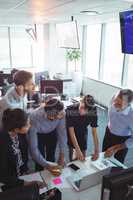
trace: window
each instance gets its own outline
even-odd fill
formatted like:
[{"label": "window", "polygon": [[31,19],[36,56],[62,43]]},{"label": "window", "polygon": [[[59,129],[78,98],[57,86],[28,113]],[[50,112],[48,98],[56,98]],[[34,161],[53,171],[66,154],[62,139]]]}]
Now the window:
[{"label": "window", "polygon": [[[67,67],[66,65],[68,73],[73,73],[71,72],[77,71],[81,72],[81,67],[82,53],[82,30],[83,32],[82,26],[79,26],[78,24],[78,29],[79,43],[80,44],[79,55],[80,55],[78,59],[76,60],[72,60],[71,62],[71,60],[67,58],[66,60],[67,64]],[[67,51],[71,50],[70,51],[73,49],[68,49],[66,52],[66,56],[67,55]],[[64,54],[65,52],[66,51],[63,52]],[[61,57],[63,55],[62,53]],[[73,50],[75,51],[74,48]]]},{"label": "window", "polygon": [[91,78],[98,79],[99,65],[100,50],[101,36],[101,24],[96,24],[98,25],[89,25],[87,28],[87,39],[86,56],[86,74]]},{"label": "window", "polygon": [[[34,73],[40,71],[44,70],[44,44],[45,46],[44,37],[44,26],[42,25],[37,25],[37,41],[32,40],[32,38],[27,33],[25,29],[28,28],[27,25],[17,25],[13,27],[9,27],[10,34],[8,34],[8,27],[0,27],[0,42],[1,46],[0,51],[0,70],[3,70],[9,72],[11,69],[11,67],[19,69],[22,69],[30,71]],[[9,38],[11,42],[10,50],[9,47]],[[12,62],[12,67],[11,64],[11,60]],[[10,57],[11,55],[11,59],[10,61]]]},{"label": "window", "polygon": [[32,66],[31,51],[31,43],[25,30],[25,27],[12,27],[11,30],[11,48],[12,60],[12,64],[14,68],[23,68],[30,67]]},{"label": "window", "polygon": [[127,86],[132,89],[133,89],[133,55],[127,55],[129,56],[128,65],[128,69],[127,82]]},{"label": "window", "polygon": [[9,68],[10,66],[9,51],[9,47],[8,32],[8,28],[6,27],[0,27],[0,70],[2,70],[4,68]]},{"label": "window", "polygon": [[120,86],[121,84],[122,69],[123,63],[123,59],[124,55],[121,52],[121,40],[120,31],[120,27],[119,23],[108,23],[110,24],[106,24],[105,41],[104,57],[103,66],[103,81],[112,85],[115,85]]},{"label": "window", "polygon": [[33,56],[33,65],[36,69],[36,71],[43,71],[44,69],[44,48],[45,44],[44,39],[44,32],[43,28],[44,29],[43,25],[37,25],[37,41],[32,43],[32,46],[33,50],[32,48],[33,52],[32,50]]}]

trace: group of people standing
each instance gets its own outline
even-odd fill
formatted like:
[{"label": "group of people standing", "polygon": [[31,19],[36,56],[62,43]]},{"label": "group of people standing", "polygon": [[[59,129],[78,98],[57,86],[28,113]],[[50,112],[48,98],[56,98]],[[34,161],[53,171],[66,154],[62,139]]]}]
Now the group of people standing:
[{"label": "group of people standing", "polygon": [[[27,109],[27,94],[33,92],[34,86],[32,74],[29,72],[21,70],[15,73],[14,78],[14,86],[8,90],[5,96],[0,101],[0,128],[1,126],[0,135],[0,157],[1,161],[0,168],[0,182],[5,185],[1,188],[4,190],[21,185],[28,185],[33,183],[31,182],[25,182],[18,177],[29,172],[27,164],[28,160],[28,152],[35,162],[35,170],[39,171],[45,168],[51,172],[60,166],[65,167],[65,154],[68,144],[70,162],[74,159],[79,159],[81,162],[85,160],[87,148],[88,126],[91,126],[94,145],[94,150],[92,156],[92,160],[98,160],[100,150],[99,147],[99,142],[97,130],[98,124],[98,116],[94,98],[90,95],[84,96],[79,103],[68,106],[65,110],[63,103],[55,98],[52,98],[47,101],[38,108],[29,113]],[[133,96],[133,91],[128,89],[122,89],[113,97],[108,112],[108,122],[103,143],[103,151],[105,151],[105,156],[109,157],[113,155],[120,161],[123,163],[128,149],[133,147],[133,110],[132,106]],[[57,143],[59,147],[57,165],[54,165],[50,162],[56,162],[55,155]],[[38,184],[41,188],[42,185],[39,181]]]}]

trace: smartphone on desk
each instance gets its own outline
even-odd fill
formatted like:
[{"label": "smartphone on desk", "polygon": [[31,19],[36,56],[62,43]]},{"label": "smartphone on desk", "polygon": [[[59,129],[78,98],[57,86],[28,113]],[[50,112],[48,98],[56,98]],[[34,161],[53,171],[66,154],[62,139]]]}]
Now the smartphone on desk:
[{"label": "smartphone on desk", "polygon": [[60,190],[56,188],[52,188],[54,189],[51,189],[46,192],[41,194],[39,200],[61,200],[62,198],[61,197],[62,195]]},{"label": "smartphone on desk", "polygon": [[80,169],[77,165],[73,164],[69,164],[68,167],[69,167],[75,171],[79,170]]}]

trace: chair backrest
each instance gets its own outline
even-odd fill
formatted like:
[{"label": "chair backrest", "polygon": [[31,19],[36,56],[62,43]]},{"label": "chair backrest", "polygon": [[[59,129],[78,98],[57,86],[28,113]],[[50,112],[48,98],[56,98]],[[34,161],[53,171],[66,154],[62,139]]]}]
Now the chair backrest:
[{"label": "chair backrest", "polygon": [[41,80],[40,83],[40,89],[41,93],[50,94],[63,94],[63,81],[61,80]]},{"label": "chair backrest", "polygon": [[0,200],[39,200],[39,189],[37,184],[33,184],[35,185],[25,186],[19,187],[12,189],[10,189],[4,192],[0,192]]}]

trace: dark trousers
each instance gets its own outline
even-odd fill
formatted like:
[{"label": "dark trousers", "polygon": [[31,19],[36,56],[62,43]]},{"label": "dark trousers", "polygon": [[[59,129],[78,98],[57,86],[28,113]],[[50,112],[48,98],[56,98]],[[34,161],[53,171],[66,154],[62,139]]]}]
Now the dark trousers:
[{"label": "dark trousers", "polygon": [[[113,146],[113,145],[120,144],[124,143],[129,137],[130,136],[117,136],[111,133],[108,127],[107,126],[103,142],[102,150],[103,152],[105,151],[109,148]],[[124,160],[128,151],[128,150],[126,147],[125,149],[121,150],[116,153],[114,157],[119,161],[122,163],[124,163]]]},{"label": "dark trousers", "polygon": [[[46,134],[42,133],[38,133],[38,147],[40,152],[47,161],[55,162],[55,154],[57,142],[57,137],[56,130],[53,131],[47,134],[45,133]],[[43,170],[43,167],[37,163],[36,164],[36,171],[39,171]]]}]

